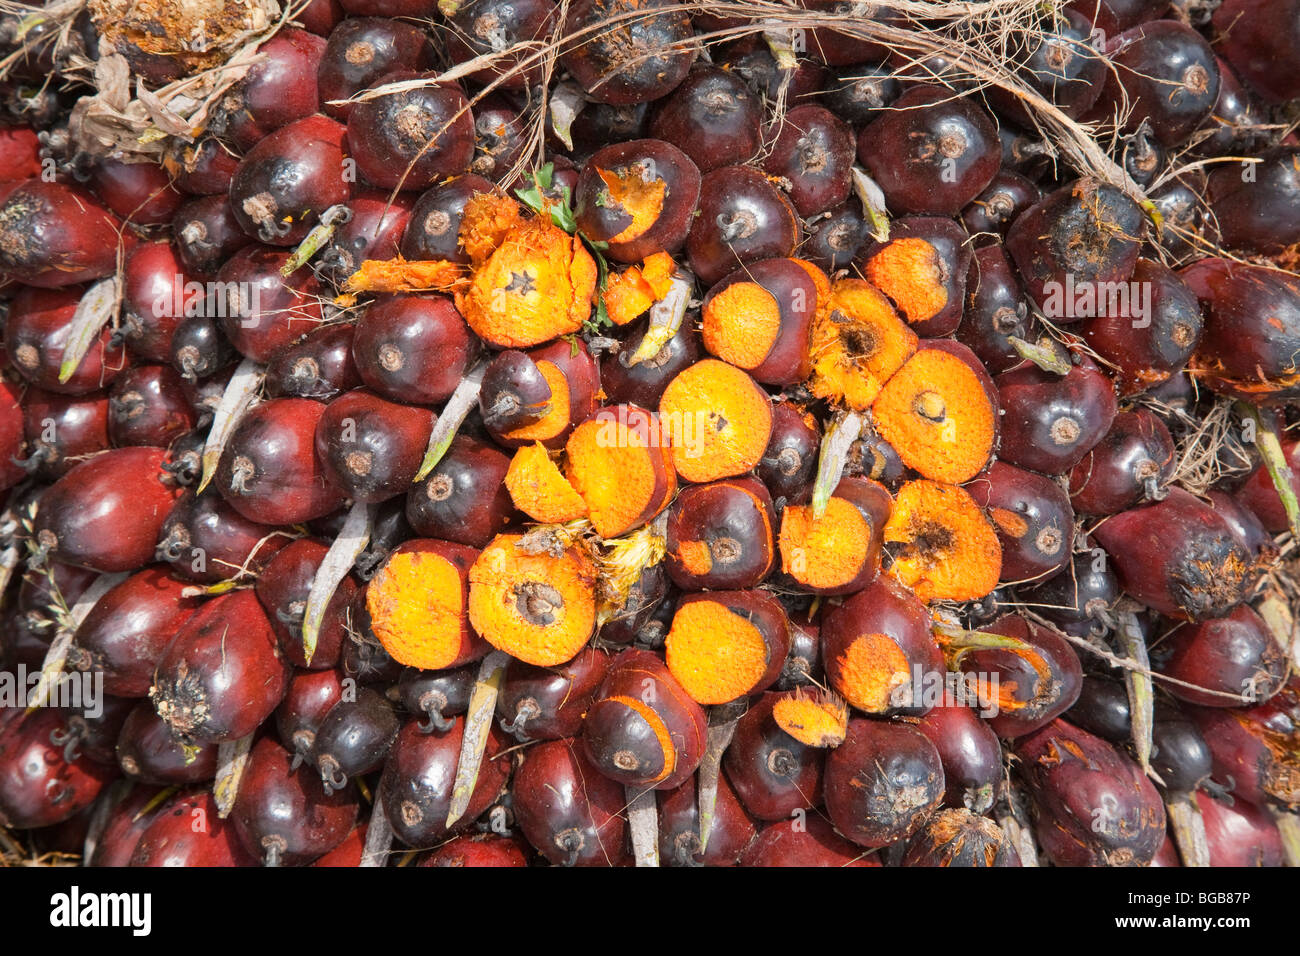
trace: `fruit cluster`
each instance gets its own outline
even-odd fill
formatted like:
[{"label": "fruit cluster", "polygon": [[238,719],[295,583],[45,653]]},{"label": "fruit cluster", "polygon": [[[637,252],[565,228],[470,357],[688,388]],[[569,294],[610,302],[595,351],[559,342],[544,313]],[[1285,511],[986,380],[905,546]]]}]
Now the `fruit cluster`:
[{"label": "fruit cluster", "polygon": [[1300,368],[1300,144],[1283,119],[1300,99],[1300,0],[1222,0],[1211,18],[1186,0],[1072,0],[994,17],[979,4],[935,5],[936,20],[820,0],[731,4],[629,0],[309,0],[273,16],[232,0],[176,5],[95,0],[65,16],[0,19],[0,854],[101,865],[1274,866],[1300,860],[1300,681],[1297,664]]}]

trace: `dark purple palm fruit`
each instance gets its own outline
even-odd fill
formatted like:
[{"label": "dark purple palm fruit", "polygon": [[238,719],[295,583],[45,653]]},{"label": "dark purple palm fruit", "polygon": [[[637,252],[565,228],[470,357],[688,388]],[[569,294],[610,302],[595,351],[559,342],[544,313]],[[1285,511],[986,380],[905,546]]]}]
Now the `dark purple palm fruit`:
[{"label": "dark purple palm fruit", "polygon": [[312,748],[307,759],[318,770],[326,795],[343,789],[348,780],[379,768],[386,758],[399,729],[399,721],[386,697],[371,688],[361,687],[352,695],[342,698],[327,714],[317,730]]},{"label": "dark purple palm fruit", "polygon": [[1054,864],[1062,866],[1145,866],[1154,858],[1165,835],[1166,815],[1159,793],[1134,762],[1103,740],[1059,719],[1018,742],[1013,750],[1021,762],[1025,783],[1038,810],[1037,835],[1040,844]]}]

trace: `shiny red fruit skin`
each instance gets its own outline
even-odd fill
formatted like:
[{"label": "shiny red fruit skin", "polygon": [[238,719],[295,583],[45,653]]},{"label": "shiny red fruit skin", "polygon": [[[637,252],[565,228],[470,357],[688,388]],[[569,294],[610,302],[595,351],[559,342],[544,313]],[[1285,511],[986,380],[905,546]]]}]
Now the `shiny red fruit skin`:
[{"label": "shiny red fruit skin", "polygon": [[71,376],[64,382],[59,381],[60,370],[71,333],[72,321],[84,290],[78,287],[52,289],[22,288],[13,298],[6,323],[4,346],[12,367],[30,382],[52,392],[73,395],[87,394],[108,385],[125,369],[127,362],[123,348],[110,344],[112,329],[104,328],[96,337]]},{"label": "shiny red fruit skin", "polygon": [[11,278],[39,288],[58,288],[112,275],[116,268],[121,222],[80,187],[32,178],[10,192],[0,205],[0,277]]},{"label": "shiny red fruit skin", "polygon": [[223,497],[242,515],[252,521],[270,525],[293,524],[322,517],[343,504],[343,493],[333,485],[315,453],[314,442],[315,429],[326,409],[324,404],[306,399],[274,399],[255,407],[245,414],[231,436],[218,466],[214,481]]},{"label": "shiny red fruit skin", "polygon": [[139,839],[129,865],[133,867],[249,867],[258,865],[259,860],[245,849],[237,834],[233,821],[220,818],[216,804],[208,789],[181,794],[163,808]]},{"label": "shiny red fruit skin", "polygon": [[35,524],[36,541],[56,560],[103,572],[132,571],[150,562],[164,521],[179,491],[161,468],[168,453],[162,448],[134,447],[110,450],[76,466],[44,493]]},{"label": "shiny red fruit skin", "polygon": [[104,594],[95,604],[77,629],[68,659],[70,668],[103,674],[105,693],[122,697],[145,697],[152,683],[154,668],[179,628],[204,603],[201,597],[186,597],[183,592],[187,586],[155,565],[134,574]]},{"label": "shiny red fruit skin", "polygon": [[83,754],[73,761],[66,760],[63,747],[51,742],[51,734],[64,728],[65,718],[63,711],[52,708],[39,708],[29,714],[5,725],[0,731],[0,825],[17,829],[28,829],[61,823],[91,804],[115,775],[115,770],[90,760]]},{"label": "shiny red fruit skin", "polygon": [[242,590],[222,595],[210,601],[181,628],[159,663],[150,696],[157,710],[179,735],[203,742],[234,740],[252,732],[277,708],[287,688],[291,670],[279,652],[271,625],[252,591]]},{"label": "shiny red fruit skin", "polygon": [[842,838],[828,822],[814,813],[798,820],[778,820],[767,825],[750,844],[740,858],[739,865],[745,867],[878,867],[882,865],[874,855]]}]

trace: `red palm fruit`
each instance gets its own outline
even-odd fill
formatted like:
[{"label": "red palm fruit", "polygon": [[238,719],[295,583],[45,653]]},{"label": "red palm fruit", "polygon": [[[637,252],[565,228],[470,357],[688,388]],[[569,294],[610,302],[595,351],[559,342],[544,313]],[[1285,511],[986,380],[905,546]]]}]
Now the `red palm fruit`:
[{"label": "red palm fruit", "polygon": [[1214,779],[1227,783],[1235,797],[1261,807],[1274,804],[1294,809],[1300,800],[1300,685],[1294,677],[1285,687],[1262,704],[1240,709],[1190,707],[1185,709],[1211,750]]},{"label": "red palm fruit", "polygon": [[860,63],[831,71],[831,79],[821,85],[824,89],[820,98],[835,114],[857,127],[865,125],[898,98],[901,92],[901,85],[893,70],[884,64],[876,65]]},{"label": "red palm fruit", "polygon": [[614,659],[584,720],[582,738],[585,755],[601,774],[625,786],[655,789],[672,789],[689,778],[703,757],[707,724],[703,709],[690,698],[659,657],[645,650],[624,650]]},{"label": "red palm fruit", "polygon": [[469,257],[459,245],[459,230],[465,206],[469,199],[477,193],[497,193],[497,189],[490,181],[470,173],[429,189],[418,198],[411,210],[400,246],[400,252],[406,259],[421,260],[444,259],[461,263],[469,263]]},{"label": "red palm fruit", "polygon": [[788,257],[793,254],[799,238],[799,221],[793,207],[783,193],[758,170],[743,166],[730,166],[713,170],[702,178],[697,215],[688,233],[686,247],[691,268],[702,282],[712,285],[742,266],[770,258]]},{"label": "red palm fruit", "polygon": [[787,820],[796,812],[810,809],[820,804],[825,753],[823,749],[805,745],[778,726],[773,714],[776,703],[798,692],[767,692],[739,719],[733,739],[723,755],[723,767],[737,797],[751,816],[761,821]]},{"label": "red palm fruit", "polygon": [[66,821],[94,802],[100,792],[115,776],[115,770],[93,761],[85,753],[70,761],[66,758],[63,746],[52,742],[51,735],[64,730],[66,721],[64,713],[58,709],[42,708],[18,718],[0,730],[0,823],[7,827],[26,829],[48,826]]},{"label": "red palm fruit", "polygon": [[181,794],[164,806],[139,839],[129,865],[133,867],[242,867],[256,866],[260,858],[248,852],[239,838],[233,820],[222,819],[211,793],[207,789]]},{"label": "red palm fruit", "polygon": [[[20,482],[27,473],[26,469],[14,462],[24,451],[24,407],[20,400],[22,396],[18,388],[6,380],[0,380],[0,492],[6,491]],[[101,399],[89,403],[88,411],[97,410],[104,421],[103,443],[100,447],[106,447],[106,402]]]},{"label": "red palm fruit", "polygon": [[285,28],[261,45],[258,51],[261,56],[239,83],[228,92],[220,103],[216,120],[217,128],[240,149],[248,151],[282,128],[317,112],[320,104],[316,75],[326,46],[325,38],[294,28]]},{"label": "red palm fruit", "polygon": [[435,404],[445,401],[452,393],[478,351],[477,342],[449,298],[432,295],[394,295],[379,299],[369,306],[358,321],[353,342],[353,357],[360,375],[366,385],[389,400],[413,404]]},{"label": "red palm fruit", "polygon": [[172,222],[175,250],[185,273],[200,279],[214,279],[222,265],[237,251],[255,242],[254,238],[244,232],[231,205],[227,192],[221,194],[201,197],[190,201],[179,208]]},{"label": "red palm fruit", "polygon": [[36,132],[27,128],[16,127],[4,129],[0,134],[0,181],[9,182],[22,181],[37,176],[41,171],[41,144]]},{"label": "red palm fruit", "polygon": [[930,617],[925,607],[910,591],[890,577],[883,576],[839,605],[824,613],[820,630],[822,656],[829,685],[859,711],[873,715],[896,713],[921,714],[930,708],[913,693],[926,673],[945,673],[944,659],[931,631]]},{"label": "red palm fruit", "polygon": [[1295,50],[1300,48],[1300,29],[1297,25],[1297,4],[1292,0],[1227,0],[1215,10],[1213,22],[1217,35],[1217,49],[1247,83],[1270,103],[1281,103],[1300,95],[1300,81],[1294,73]]},{"label": "red palm fruit", "polygon": [[1196,297],[1186,283],[1164,265],[1149,259],[1139,259],[1131,276],[1141,289],[1150,291],[1145,307],[1140,310],[1131,296],[1127,308],[1108,310],[1084,321],[1081,329],[1084,339],[1099,356],[1118,368],[1115,377],[1121,395],[1137,394],[1165,380],[1185,365],[1195,350],[1201,335],[1203,321]]},{"label": "red palm fruit", "polygon": [[1169,0],[1071,0],[1067,5],[1068,9],[1081,15],[1091,24],[1099,37],[1112,36],[1146,21],[1157,19],[1170,10]]},{"label": "red palm fruit", "polygon": [[741,855],[739,865],[746,867],[878,867],[882,865],[873,855],[840,836],[832,825],[819,816],[812,814],[790,820],[777,820],[764,827]]},{"label": "red palm fruit", "polygon": [[274,715],[276,730],[281,743],[301,759],[306,759],[314,743],[317,730],[330,709],[342,698],[344,691],[342,674],[336,669],[313,671],[296,669],[291,676],[285,696]]},{"label": "red palm fruit", "polygon": [[665,561],[669,576],[679,588],[690,591],[708,589],[740,589],[756,587],[770,572],[775,556],[774,534],[775,514],[767,488],[752,476],[684,488],[670,508],[667,529]]},{"label": "red palm fruit", "polygon": [[1004,774],[1002,755],[998,738],[986,720],[982,720],[972,707],[944,705],[933,708],[916,723],[916,728],[929,739],[939,753],[946,785],[944,804],[952,808],[964,808],[978,814],[987,812],[992,806]]},{"label": "red palm fruit", "polygon": [[824,107],[810,104],[798,106],[786,113],[783,122],[769,133],[770,151],[764,161],[764,167],[769,174],[786,178],[790,182],[789,195],[799,215],[806,217],[822,213],[849,197],[851,182],[850,172],[856,153],[856,142],[849,124]]},{"label": "red palm fruit", "polygon": [[1126,592],[1166,616],[1195,620],[1224,616],[1242,600],[1253,560],[1248,550],[1237,538],[1226,517],[1180,488],[1170,488],[1165,500],[1125,511],[1098,525],[1094,534],[1113,562]]},{"label": "red palm fruit", "polygon": [[751,263],[733,272],[710,289],[702,304],[703,346],[711,354],[747,371],[759,382],[772,385],[794,385],[807,378],[811,365],[808,340],[811,323],[818,310],[818,287],[810,272],[795,259],[777,258]]},{"label": "red palm fruit", "polygon": [[206,136],[191,144],[180,138],[173,140],[162,160],[163,168],[172,174],[176,187],[189,196],[223,195],[228,192],[229,186],[238,162],[238,156],[214,136]]},{"label": "red palm fruit", "polygon": [[[1264,465],[1260,464],[1250,473],[1234,495],[1235,501],[1256,517],[1263,528],[1272,533],[1277,533],[1286,530],[1289,524],[1285,509],[1272,479]],[[1293,471],[1293,476],[1300,467],[1300,440],[1290,441],[1283,439],[1281,444],[1284,457]],[[1300,490],[1300,479],[1293,477],[1292,484],[1293,490]]]},{"label": "red palm fruit", "polygon": [[503,729],[521,739],[556,740],[575,736],[581,731],[586,711],[593,702],[609,666],[610,656],[604,651],[588,646],[570,661],[557,667],[542,668],[513,659],[507,667],[503,684],[497,698],[496,709]]},{"label": "red palm fruit", "polygon": [[209,584],[258,574],[275,553],[286,545],[288,536],[273,531],[242,516],[213,491],[197,494],[187,491],[174,504],[164,523],[154,558],[170,565],[174,574],[190,580]]},{"label": "red palm fruit", "polygon": [[858,157],[884,193],[890,211],[906,215],[955,216],[988,186],[999,169],[1001,152],[996,128],[990,115],[970,98],[953,97],[948,91],[934,86],[918,86],[905,93],[890,109],[863,129],[858,141]]},{"label": "red palm fruit", "polygon": [[796,582],[801,590],[822,595],[850,594],[863,588],[876,578],[880,568],[883,530],[894,503],[884,486],[869,478],[852,475],[841,479],[820,518],[814,518],[811,506],[787,504],[782,513],[779,542],[783,572]]},{"label": "red palm fruit", "polygon": [[515,776],[514,812],[521,831],[532,847],[552,864],[566,866],[621,866],[629,855],[625,846],[626,822],[622,815],[626,800],[623,787],[608,778],[585,756],[582,746],[574,739],[545,741],[527,750]]},{"label": "red palm fruit", "polygon": [[345,868],[359,868],[363,857],[368,828],[368,821],[354,827],[343,841],[330,851],[317,859],[311,866],[316,867]]},{"label": "red palm fruit", "polygon": [[0,276],[20,281],[26,285],[52,289],[101,278],[113,274],[116,269],[121,222],[81,188],[41,179],[30,179],[8,193],[0,205]]},{"label": "red palm fruit", "polygon": [[1012,464],[1047,474],[1064,474],[1075,466],[1109,430],[1117,413],[1117,400],[1110,380],[1093,365],[1075,365],[1064,377],[1044,371],[1029,363],[998,375],[995,381],[1002,410],[1000,458]]},{"label": "red palm fruit", "polygon": [[1004,169],[998,173],[990,183],[962,212],[960,218],[967,231],[974,239],[977,247],[989,244],[999,244],[1013,221],[1023,212],[1041,198],[1041,191],[1037,185],[1024,176],[1012,170]]},{"label": "red palm fruit", "polygon": [[185,585],[154,566],[136,573],[108,591],[95,604],[77,629],[67,665],[76,671],[102,673],[105,693],[121,697],[142,697],[147,695],[156,665],[177,631],[203,602],[201,598],[184,596]]},{"label": "red palm fruit", "polygon": [[108,158],[101,158],[90,173],[90,184],[108,209],[127,222],[137,226],[154,226],[168,224],[185,197],[173,184],[172,178],[162,166],[151,162],[129,164]]},{"label": "red palm fruit", "polygon": [[152,786],[135,786],[113,807],[95,846],[93,853],[84,865],[95,867],[124,867],[128,865],[140,837],[163,809],[163,789]]},{"label": "red palm fruit", "polygon": [[421,80],[427,84],[404,92],[387,93],[353,105],[347,120],[347,145],[361,175],[371,184],[386,189],[425,190],[441,180],[468,172],[474,155],[474,120],[465,94],[456,83],[435,83],[438,74],[399,69],[375,80],[377,86]]},{"label": "red palm fruit", "polygon": [[[1273,557],[1277,550],[1273,537],[1266,529],[1255,512],[1245,506],[1240,499],[1218,490],[1211,490],[1204,495],[1213,508],[1224,517],[1238,542],[1243,545],[1255,563],[1252,572],[1259,572]],[[1248,580],[1254,580],[1255,573],[1248,575]]]},{"label": "red palm fruit", "polygon": [[1115,187],[1090,179],[1081,179],[1059,188],[1026,210],[1009,228],[1005,244],[1031,296],[1054,322],[1070,322],[1094,313],[1098,299],[1129,280],[1140,254],[1144,215],[1135,202]]},{"label": "red palm fruit", "polygon": [[161,527],[180,489],[172,487],[161,467],[167,454],[162,448],[135,447],[110,450],[74,467],[43,495],[35,524],[37,547],[58,561],[105,572],[135,570],[151,561]]},{"label": "red palm fruit", "polygon": [[645,408],[657,407],[665,389],[678,374],[698,361],[702,354],[700,335],[692,322],[683,322],[678,331],[648,360],[632,365],[628,363],[650,326],[647,318],[639,320],[628,327],[630,332],[617,349],[605,353],[600,362],[601,386],[611,403],[636,405]]},{"label": "red palm fruit", "polygon": [[817,221],[805,223],[805,238],[799,249],[800,255],[807,261],[826,272],[831,273],[848,267],[868,239],[869,230],[858,202],[854,200],[839,204],[826,211]]},{"label": "red palm fruit", "polygon": [[562,28],[564,36],[581,38],[561,52],[560,62],[594,101],[616,105],[623,105],[657,100],[682,83],[690,68],[694,53],[686,43],[692,36],[690,15],[670,0],[578,0],[569,6]]},{"label": "red palm fruit", "polygon": [[409,487],[406,498],[405,515],[412,529],[421,536],[442,539],[482,549],[516,517],[516,510],[504,481],[511,460],[493,445],[461,435],[454,438],[447,452],[427,477]]},{"label": "red palm fruit", "polygon": [[474,172],[490,179],[514,182],[521,176],[521,161],[528,146],[528,131],[522,112],[506,96],[488,96],[474,105],[474,155],[469,168]]},{"label": "red palm fruit", "polygon": [[824,680],[820,641],[820,617],[810,612],[806,613],[791,612],[789,627],[790,633],[790,650],[782,670],[781,676],[773,686],[775,690],[789,690],[822,684]]},{"label": "red palm fruit", "polygon": [[1003,615],[981,631],[1017,642],[1012,646],[981,646],[977,637],[975,645],[967,649],[956,646],[958,666],[969,684],[973,681],[982,709],[995,712],[988,719],[991,727],[1000,738],[1018,738],[1041,728],[1073,706],[1079,695],[1082,682],[1082,669],[1078,656],[1066,639],[1052,629],[1013,615]]},{"label": "red palm fruit", "polygon": [[308,768],[294,773],[292,755],[269,736],[257,741],[242,774],[239,791],[231,815],[237,833],[248,851],[260,855],[265,865],[301,865],[321,856],[343,841],[356,823],[359,805],[356,789],[352,787],[331,792],[324,790],[318,778]]},{"label": "red palm fruit", "polygon": [[478,399],[479,410],[485,426],[501,434],[526,426],[535,424],[552,411],[552,392],[550,384],[537,365],[526,353],[514,349],[501,351],[490,361],[485,369]]},{"label": "red palm fruit", "polygon": [[387,696],[408,713],[421,719],[419,728],[427,734],[436,730],[446,731],[451,728],[450,717],[466,713],[475,683],[477,667],[467,666],[461,668],[425,671],[407,667],[399,680],[386,691]]},{"label": "red palm fruit", "polygon": [[148,784],[169,786],[199,784],[213,779],[217,769],[218,746],[213,743],[189,744],[177,739],[166,722],[158,716],[149,702],[141,699],[128,716],[119,734],[116,750],[117,763],[127,778]]},{"label": "red palm fruit", "polygon": [[1038,810],[1037,836],[1040,845],[1057,866],[1146,866],[1155,855],[1163,839],[1166,823],[1165,809],[1157,791],[1135,763],[1106,742],[1059,719],[1017,743],[1015,754],[1020,759],[1027,787]]},{"label": "red palm fruit", "polygon": [[557,6],[552,0],[477,0],[459,5],[449,17],[451,28],[446,35],[447,48],[454,63],[461,64],[480,56],[489,56],[488,65],[468,74],[469,78],[483,84],[499,80],[502,89],[524,89],[545,82],[542,63],[528,61],[527,44],[547,41],[556,24]]},{"label": "red palm fruit", "polygon": [[967,293],[966,312],[956,331],[956,339],[972,350],[991,374],[1000,374],[1021,363],[1023,359],[1010,340],[1012,336],[1030,343],[1037,343],[1043,333],[1039,324],[1030,314],[1023,290],[1002,245],[996,243],[974,249],[966,281]]},{"label": "red palm fruit", "polygon": [[1267,810],[1242,801],[1229,802],[1197,791],[1194,795],[1205,826],[1210,867],[1281,867],[1286,865],[1286,857],[1282,839],[1276,823]]},{"label": "red palm fruit", "polygon": [[901,865],[907,867],[1013,867],[1022,865],[1014,844],[992,820],[965,809],[947,809],[936,812],[909,841]]},{"label": "red palm fruit", "polygon": [[579,230],[595,241],[609,242],[608,256],[620,262],[636,263],[659,251],[677,252],[686,240],[700,192],[701,171],[686,151],[661,139],[634,138],[597,149],[586,161],[573,184],[573,202]]},{"label": "red palm fruit", "polygon": [[47,390],[61,394],[84,395],[102,388],[111,383],[127,364],[124,349],[111,343],[112,330],[106,327],[97,335],[74,372],[64,383],[59,381],[60,369],[72,330],[72,321],[83,291],[80,287],[47,289],[25,287],[16,294],[11,302],[5,329],[4,347],[12,365],[26,380]]},{"label": "red palm fruit", "polygon": [[1145,501],[1156,501],[1161,497],[1174,469],[1174,442],[1165,424],[1149,409],[1119,413],[1105,436],[1071,471],[1068,477],[1071,503],[1079,512],[1092,515],[1114,514]]},{"label": "red palm fruit", "polygon": [[1052,577],[1069,563],[1075,515],[1069,497],[1057,482],[1038,474],[997,460],[965,486],[980,507],[987,512],[997,532],[1002,548],[1001,580],[1008,582]]},{"label": "red palm fruit", "polygon": [[243,356],[264,364],[279,350],[318,326],[323,321],[320,292],[322,288],[311,269],[304,266],[286,278],[280,273],[290,256],[290,252],[261,245],[251,245],[234,254],[218,272],[214,302],[209,299],[207,315],[218,319],[227,339]]},{"label": "red palm fruit", "polygon": [[1300,280],[1291,274],[1259,266],[1238,264],[1221,258],[1204,258],[1179,272],[1198,298],[1205,318],[1205,330],[1188,368],[1218,393],[1265,405],[1278,404],[1300,395],[1300,381],[1292,356],[1300,346]]},{"label": "red palm fruit", "polygon": [[754,589],[686,594],[679,600],[665,644],[667,667],[693,700],[703,705],[722,704],[760,692],[771,686],[779,676],[789,652],[789,622],[784,608],[768,591]]},{"label": "red palm fruit", "polygon": [[742,165],[755,156],[762,144],[761,127],[763,119],[762,101],[737,74],[707,63],[696,63],[670,97],[659,101],[650,126],[651,135],[660,140],[673,143],[686,154],[702,174],[727,165]]},{"label": "red palm fruit", "polygon": [[165,362],[169,360],[171,339],[183,318],[203,306],[203,293],[192,282],[180,260],[175,246],[170,241],[140,244],[126,259],[123,294],[123,313],[125,341],[133,355],[150,362]]},{"label": "red palm fruit", "polygon": [[968,235],[962,227],[950,219],[934,216],[912,216],[898,219],[891,224],[890,237],[885,243],[869,242],[858,255],[863,274],[870,282],[890,297],[910,326],[921,336],[938,338],[952,334],[961,322],[965,300],[967,276],[972,258]]},{"label": "red palm fruit", "polygon": [[789,402],[779,402],[772,405],[772,436],[761,460],[755,471],[774,499],[784,499],[784,504],[801,504],[806,502],[811,493],[821,437],[819,427],[815,417]]},{"label": "red palm fruit", "polygon": [[430,410],[386,401],[363,388],[346,393],[331,402],[317,424],[315,435],[316,454],[332,482],[354,501],[377,503],[404,493],[410,487],[424,455],[435,418]]},{"label": "red palm fruit", "polygon": [[1038,613],[1066,633],[1076,636],[1085,636],[1093,632],[1100,634],[1106,614],[1120,597],[1122,589],[1104,550],[1095,548],[1071,555],[1067,569],[1032,588],[1033,602]]},{"label": "red palm fruit", "polygon": [[465,717],[455,717],[449,730],[427,733],[420,729],[418,720],[409,720],[403,725],[390,751],[379,786],[384,809],[398,839],[412,848],[431,845],[450,832],[464,831],[493,803],[505,787],[510,775],[511,759],[500,754],[505,748],[502,735],[494,728],[490,732],[483,761],[465,813],[449,832],[446,822],[464,733]]},{"label": "red palm fruit", "polygon": [[1159,143],[1168,148],[1179,146],[1208,118],[1218,98],[1220,79],[1214,53],[1207,41],[1190,26],[1172,19],[1159,19],[1143,23],[1107,39],[1107,56],[1114,67],[1106,71],[1105,84],[1091,116],[1110,116],[1118,104],[1123,103],[1126,120],[1123,128],[1131,132],[1145,121]]},{"label": "red palm fruit", "polygon": [[315,454],[314,432],[326,409],[325,404],[305,399],[285,398],[268,401],[246,412],[229,439],[216,470],[215,482],[220,493],[233,508],[249,520],[270,525],[295,524],[325,515],[341,506],[343,493],[333,485],[323,464]]},{"label": "red palm fruit", "polygon": [[390,200],[388,193],[377,190],[364,190],[356,193],[347,205],[350,216],[347,222],[337,226],[330,245],[321,255],[319,262],[324,271],[338,282],[349,276],[366,260],[391,260],[398,257],[401,241],[407,227],[414,200],[409,195],[399,194]]},{"label": "red palm fruit", "polygon": [[293,246],[301,241],[329,207],[348,203],[352,190],[345,160],[347,131],[344,126],[321,115],[309,115],[279,128],[262,139],[245,154],[232,180],[229,199],[235,215],[247,234],[274,246]]},{"label": "red palm fruit", "polygon": [[502,836],[491,833],[455,837],[427,855],[417,866],[424,867],[524,867],[528,865],[525,851],[517,838]]},{"label": "red palm fruit", "polygon": [[330,31],[315,74],[321,111],[335,119],[345,123],[355,103],[330,103],[334,100],[345,100],[376,85],[379,78],[392,71],[403,68],[428,69],[434,65],[432,47],[427,33],[417,25],[385,17],[355,17],[344,20]]},{"label": "red palm fruit", "polygon": [[701,850],[697,781],[691,778],[673,791],[662,791],[658,794],[659,850],[661,860],[672,866],[735,866],[741,854],[757,834],[757,828],[742,806],[724,775],[719,775],[716,802],[707,846]]},{"label": "red palm fruit", "polygon": [[[1016,65],[1015,73],[1029,86],[1072,118],[1079,118],[1096,102],[1108,74],[1106,63],[1096,45],[1091,21],[1076,11],[1067,9],[1052,14],[1042,28],[1015,35],[1004,55]],[[1032,128],[1031,114],[1018,98],[1000,88],[990,89],[990,100],[999,112],[1019,125]]]},{"label": "red palm fruit", "polygon": [[930,740],[910,725],[857,719],[850,721],[845,741],[827,756],[825,776],[826,809],[837,830],[857,845],[872,848],[882,847],[913,835],[941,803],[945,789],[944,773],[938,752]]},{"label": "red palm fruit", "polygon": [[1275,255],[1300,240],[1300,176],[1297,172],[1300,150],[1294,146],[1280,146],[1263,152],[1260,163],[1250,166],[1249,181],[1241,168],[1229,163],[1209,175],[1210,196],[1225,247]]},{"label": "red palm fruit", "polygon": [[561,448],[574,428],[589,418],[598,406],[601,386],[599,366],[585,344],[579,341],[576,347],[563,339],[529,350],[527,356],[551,388],[549,408],[537,422],[505,431],[486,421],[489,433],[498,444],[508,447],[521,447],[538,441],[550,448]]},{"label": "red palm fruit", "polygon": [[296,666],[317,670],[333,668],[338,664],[346,633],[347,612],[359,589],[352,576],[344,577],[326,607],[317,635],[316,647],[310,663],[306,662],[302,631],[303,617],[313,581],[328,549],[324,544],[310,538],[300,538],[279,550],[266,564],[258,576],[255,591],[272,626],[284,657]]},{"label": "red palm fruit", "polygon": [[101,393],[94,393],[84,396],[69,396],[52,393],[36,386],[29,386],[23,396],[21,408],[22,420],[18,446],[14,452],[16,458],[24,435],[26,439],[26,457],[21,466],[22,472],[56,480],[81,462],[109,448],[109,399]]},{"label": "red palm fruit", "polygon": [[[254,593],[245,589],[214,598],[192,616],[180,630],[159,663],[150,696],[158,713],[179,737],[205,742],[233,740],[252,732],[278,707],[287,687],[290,669],[278,650],[273,630]],[[227,639],[231,634],[239,635],[238,644]]]},{"label": "red palm fruit", "polygon": [[264,388],[269,398],[292,397],[329,401],[341,393],[362,386],[361,379],[352,357],[352,348],[355,326],[350,324],[337,324],[315,328],[299,341],[285,346],[269,357]]},{"label": "red palm fruit", "polygon": [[141,365],[129,369],[115,380],[109,394],[108,433],[115,447],[139,445],[164,447],[195,426],[198,417],[186,397],[179,374],[167,365]]}]

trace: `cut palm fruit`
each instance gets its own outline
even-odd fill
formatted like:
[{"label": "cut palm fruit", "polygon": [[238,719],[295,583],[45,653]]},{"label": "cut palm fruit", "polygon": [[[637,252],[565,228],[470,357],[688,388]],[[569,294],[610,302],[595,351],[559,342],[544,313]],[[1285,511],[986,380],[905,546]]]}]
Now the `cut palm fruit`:
[{"label": "cut palm fruit", "polygon": [[688,482],[706,482],[747,473],[759,463],[769,442],[772,425],[771,402],[766,392],[744,370],[715,359],[704,359],[685,369],[667,386],[660,401],[660,417],[672,443],[672,457],[677,473]]},{"label": "cut palm fruit", "polygon": [[885,528],[885,552],[891,558],[890,573],[926,603],[938,600],[966,601],[982,598],[996,588],[1001,571],[1001,549],[995,530],[967,491],[959,487],[923,479],[905,483],[896,495],[893,513]]},{"label": "cut palm fruit", "polygon": [[515,507],[536,521],[552,524],[559,524],[587,516],[587,504],[564,476],[543,445],[539,442],[518,449],[511,462],[504,480]]}]

